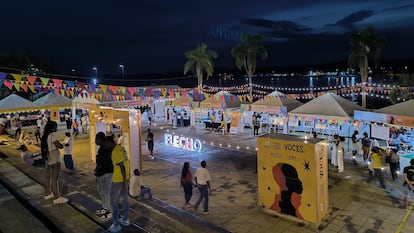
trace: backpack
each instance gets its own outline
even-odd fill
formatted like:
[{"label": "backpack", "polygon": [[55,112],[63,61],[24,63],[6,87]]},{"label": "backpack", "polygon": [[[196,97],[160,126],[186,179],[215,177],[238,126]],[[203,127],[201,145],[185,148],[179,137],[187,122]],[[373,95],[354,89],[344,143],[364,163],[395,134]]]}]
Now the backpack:
[{"label": "backpack", "polygon": [[49,152],[47,140],[46,138],[42,138],[41,141],[41,151],[42,159],[46,161],[48,160],[48,154]]}]

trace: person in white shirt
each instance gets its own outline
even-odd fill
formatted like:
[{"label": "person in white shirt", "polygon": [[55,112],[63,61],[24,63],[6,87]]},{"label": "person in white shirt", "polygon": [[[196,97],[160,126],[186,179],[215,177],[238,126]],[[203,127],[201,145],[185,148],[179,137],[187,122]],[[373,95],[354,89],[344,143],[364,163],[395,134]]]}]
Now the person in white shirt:
[{"label": "person in white shirt", "polygon": [[210,180],[211,180],[209,171],[206,169],[207,163],[206,165],[206,161],[202,160],[200,164],[201,164],[201,167],[197,168],[196,172],[194,176],[196,185],[200,193],[200,196],[198,200],[194,206],[195,211],[197,211],[198,207],[203,199],[204,199],[204,209],[203,213],[205,214],[209,214],[210,212],[208,206],[209,199],[209,195],[211,195],[211,191]]},{"label": "person in white shirt", "polygon": [[142,201],[147,193],[149,199],[152,200],[152,195],[151,188],[145,185],[144,184],[141,177],[139,169],[134,169],[133,176],[130,177],[129,195],[134,198],[140,197],[138,198]]},{"label": "person in white shirt", "polygon": [[64,159],[65,167],[70,170],[73,171],[75,170],[72,156],[73,146],[73,136],[68,132],[65,133],[65,138],[63,142],[64,148]]}]

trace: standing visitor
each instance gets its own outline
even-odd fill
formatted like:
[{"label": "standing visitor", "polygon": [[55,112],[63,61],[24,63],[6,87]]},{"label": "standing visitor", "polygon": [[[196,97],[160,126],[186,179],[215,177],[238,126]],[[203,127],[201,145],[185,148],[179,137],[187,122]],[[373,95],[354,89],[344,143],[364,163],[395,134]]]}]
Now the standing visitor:
[{"label": "standing visitor", "polygon": [[259,134],[260,123],[259,116],[257,115],[255,116],[254,117],[253,121],[254,133],[254,137],[258,136]]},{"label": "standing visitor", "polygon": [[204,199],[204,208],[203,213],[205,214],[209,214],[210,212],[208,207],[209,201],[209,195],[211,195],[211,191],[210,180],[211,180],[209,171],[206,169],[207,163],[206,165],[206,161],[202,160],[200,164],[201,164],[201,167],[197,168],[195,175],[195,182],[200,194],[199,198],[194,207],[195,211],[197,211],[198,207],[203,199]]},{"label": "standing visitor", "polygon": [[181,174],[181,187],[183,187],[185,199],[185,204],[183,207],[183,209],[187,208],[191,208],[190,202],[192,195],[193,186],[192,175],[189,162],[184,162]]},{"label": "standing visitor", "polygon": [[340,138],[339,136],[339,142],[337,150],[338,150],[337,155],[338,153],[338,162],[337,160],[338,166],[338,172],[340,173],[344,171],[344,162],[345,146],[344,144],[345,138],[341,136]]},{"label": "standing visitor", "polygon": [[369,183],[374,179],[378,179],[378,180],[380,184],[383,189],[386,189],[385,182],[382,171],[382,159],[381,157],[383,153],[383,150],[377,147],[373,147],[372,149],[371,158],[372,167],[373,171],[374,171],[372,175],[368,177],[367,183]]},{"label": "standing visitor", "polygon": [[340,139],[338,134],[335,134],[333,137],[333,139],[331,149],[331,164],[335,166],[337,169],[338,165],[338,152]]},{"label": "standing visitor", "polygon": [[386,162],[390,163],[389,164],[390,173],[391,173],[394,182],[398,177],[398,173],[397,173],[400,169],[400,158],[397,152],[397,150],[396,148],[392,148],[389,154],[386,155]]},{"label": "standing visitor", "polygon": [[147,115],[148,119],[148,124],[151,125],[152,119],[153,118],[153,114],[150,108],[149,107]]},{"label": "standing visitor", "polygon": [[363,158],[365,162],[366,161],[369,155],[369,154],[371,147],[371,141],[369,137],[368,138],[368,133],[366,132],[364,132],[363,135],[364,136],[361,141],[362,141]]},{"label": "standing visitor", "polygon": [[[112,177],[111,192],[110,196],[111,198],[111,203],[113,224],[110,226],[109,231],[113,232],[117,232],[121,230],[120,224],[127,226],[130,224],[128,215],[130,206],[129,204],[128,187],[128,181],[130,177],[130,163],[125,148],[117,144],[113,141],[114,144],[116,144],[112,151],[112,161],[114,169]],[[121,218],[119,216],[119,209],[118,205],[121,195],[123,200],[123,214]]]},{"label": "standing visitor", "polygon": [[78,123],[76,119],[74,120],[72,125],[74,138],[77,139],[77,135],[79,134],[78,125]]},{"label": "standing visitor", "polygon": [[86,134],[87,132],[87,119],[86,114],[82,114],[81,119],[81,123],[82,133]]},{"label": "standing visitor", "polygon": [[36,143],[40,143],[38,142],[41,141],[40,128],[41,127],[37,126],[36,125],[35,132]]},{"label": "standing visitor", "polygon": [[404,199],[405,205],[405,207],[408,211],[408,207],[409,197],[411,197],[414,190],[414,159],[411,159],[410,161],[410,165],[405,167],[404,168],[403,174],[404,178],[404,186],[406,187],[406,191]]},{"label": "standing visitor", "polygon": [[97,153],[96,162],[96,167],[93,174],[97,177],[97,186],[100,196],[102,204],[102,208],[95,212],[98,217],[104,219],[112,217],[111,210],[110,196],[112,179],[113,172],[112,155],[112,150],[115,145],[113,142],[112,136],[105,137],[105,133],[101,132],[96,133],[95,143],[99,148]]},{"label": "standing visitor", "polygon": [[17,141],[18,140],[18,136],[20,136],[21,132],[22,124],[20,119],[16,118],[16,128],[14,137]]},{"label": "standing visitor", "polygon": [[49,200],[54,198],[53,203],[57,204],[69,202],[67,198],[61,196],[58,187],[58,179],[60,174],[61,166],[61,161],[59,149],[63,149],[63,145],[57,140],[56,130],[57,132],[57,123],[54,121],[48,121],[45,126],[44,133],[42,137],[41,144],[42,151],[47,150],[47,157],[44,189],[45,187],[45,195],[44,199]]},{"label": "standing visitor", "polygon": [[150,129],[148,129],[147,132],[147,136],[146,140],[148,145],[148,149],[150,152],[151,159],[154,160],[153,152],[154,142],[154,136]]},{"label": "standing visitor", "polygon": [[66,132],[63,144],[64,146],[64,159],[65,167],[70,170],[73,171],[75,170],[72,156],[73,146],[73,138],[69,132]]},{"label": "standing visitor", "polygon": [[356,130],[355,130],[351,137],[353,145],[352,156],[352,162],[356,163],[356,157],[358,154],[360,147],[359,143],[360,139],[359,136],[359,132]]}]

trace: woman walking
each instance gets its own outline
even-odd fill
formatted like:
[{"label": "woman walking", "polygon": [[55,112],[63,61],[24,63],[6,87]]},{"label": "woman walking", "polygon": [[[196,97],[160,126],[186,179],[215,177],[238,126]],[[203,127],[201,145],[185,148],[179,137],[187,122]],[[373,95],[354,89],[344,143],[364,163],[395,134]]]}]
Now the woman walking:
[{"label": "woman walking", "polygon": [[182,169],[181,178],[181,185],[183,188],[185,196],[185,204],[183,208],[183,209],[187,208],[191,208],[191,206],[189,202],[192,196],[193,185],[192,180],[192,174],[190,170],[190,166],[189,162],[185,162]]}]

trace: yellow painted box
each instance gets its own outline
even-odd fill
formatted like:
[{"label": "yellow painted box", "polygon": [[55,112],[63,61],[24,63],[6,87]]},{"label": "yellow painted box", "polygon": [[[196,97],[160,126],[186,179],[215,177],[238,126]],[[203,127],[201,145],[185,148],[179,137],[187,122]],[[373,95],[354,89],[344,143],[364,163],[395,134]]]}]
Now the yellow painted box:
[{"label": "yellow painted box", "polygon": [[258,152],[257,156],[258,174],[258,205],[268,212],[296,218],[319,225],[328,212],[329,205],[328,192],[328,180],[327,141],[322,139],[308,138],[305,136],[300,136],[280,134],[268,134],[258,137],[257,142]]}]

